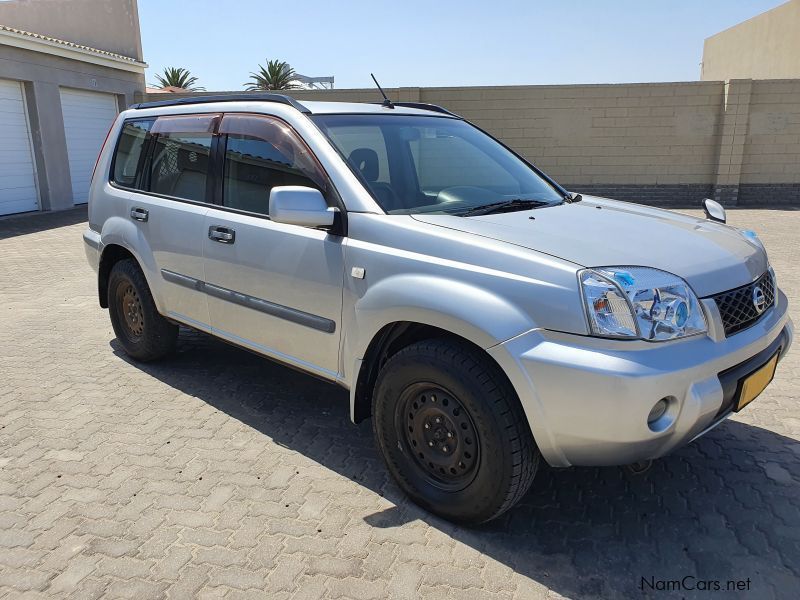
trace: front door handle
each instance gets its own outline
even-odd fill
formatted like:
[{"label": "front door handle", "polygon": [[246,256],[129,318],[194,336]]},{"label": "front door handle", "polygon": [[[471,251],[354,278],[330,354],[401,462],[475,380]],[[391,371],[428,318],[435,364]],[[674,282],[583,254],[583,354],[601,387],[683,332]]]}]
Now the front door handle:
[{"label": "front door handle", "polygon": [[145,209],[139,207],[135,207],[130,209],[130,215],[132,219],[143,222],[147,222],[149,217],[149,211]]},{"label": "front door handle", "polygon": [[222,243],[229,244],[233,244],[235,241],[235,230],[227,227],[213,225],[209,227],[208,237],[212,240]]}]

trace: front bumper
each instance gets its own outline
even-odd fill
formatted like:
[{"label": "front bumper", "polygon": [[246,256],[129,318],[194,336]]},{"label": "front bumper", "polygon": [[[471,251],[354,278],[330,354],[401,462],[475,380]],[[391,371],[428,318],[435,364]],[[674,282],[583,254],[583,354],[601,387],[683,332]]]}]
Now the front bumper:
[{"label": "front bumper", "polygon": [[[786,296],[778,290],[776,302],[753,326],[728,338],[718,338],[708,335],[670,342],[616,341],[534,329],[488,350],[508,375],[520,398],[533,434],[545,460],[552,466],[589,465],[619,465],[659,457],[687,443],[711,428],[730,414],[736,385],[740,378],[763,364],[779,349],[783,357],[792,343],[793,331]],[[662,398],[669,398],[667,417],[655,431],[648,425],[647,418],[655,403]],[[757,400],[745,410],[758,409]]]}]

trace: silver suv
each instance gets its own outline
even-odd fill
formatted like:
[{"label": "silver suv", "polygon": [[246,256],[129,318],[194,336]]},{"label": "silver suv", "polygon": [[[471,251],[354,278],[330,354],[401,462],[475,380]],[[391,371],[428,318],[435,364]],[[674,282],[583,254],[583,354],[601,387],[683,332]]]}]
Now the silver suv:
[{"label": "silver suv", "polygon": [[352,421],[371,418],[377,444],[394,479],[415,502],[448,519],[471,523],[490,520],[512,507],[532,484],[540,456],[551,466],[627,464],[659,457],[693,440],[748,404],[767,386],[793,338],[785,295],[779,290],[764,248],[755,234],[725,225],[722,207],[706,200],[706,219],[571,193],[488,134],[438,106],[402,103],[378,105],[296,101],[283,95],[188,98],[137,105],[119,115],[100,154],[91,185],[88,228],[83,235],[89,261],[97,272],[100,306],[108,308],[116,337],[130,356],[143,362],[164,357],[175,347],[179,324],[208,333],[349,389]]}]

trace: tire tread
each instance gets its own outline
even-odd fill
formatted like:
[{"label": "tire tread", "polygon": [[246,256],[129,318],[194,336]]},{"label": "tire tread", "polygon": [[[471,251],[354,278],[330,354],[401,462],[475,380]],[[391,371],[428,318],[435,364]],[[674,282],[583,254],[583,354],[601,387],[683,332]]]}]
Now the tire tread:
[{"label": "tire tread", "polygon": [[[382,367],[376,386],[377,390],[383,377],[400,361],[435,357],[463,371],[480,384],[480,394],[489,401],[492,411],[500,422],[501,430],[508,432],[507,439],[511,448],[511,471],[504,497],[491,514],[477,522],[485,522],[496,518],[516,504],[530,488],[538,467],[539,454],[517,395],[499,368],[467,344],[452,339],[428,339],[411,344],[390,357]],[[373,394],[374,403],[378,394]]]},{"label": "tire tread", "polygon": [[[109,275],[108,286],[109,308],[112,324],[117,338],[128,355],[137,360],[144,362],[160,359],[173,351],[177,342],[178,327],[166,319],[158,312],[144,274],[138,264],[132,259],[124,259],[114,264]],[[113,287],[119,278],[128,278],[136,289],[142,303],[145,321],[145,332],[140,342],[134,344],[126,338],[124,327],[119,321],[122,317],[117,314],[116,302]]]}]

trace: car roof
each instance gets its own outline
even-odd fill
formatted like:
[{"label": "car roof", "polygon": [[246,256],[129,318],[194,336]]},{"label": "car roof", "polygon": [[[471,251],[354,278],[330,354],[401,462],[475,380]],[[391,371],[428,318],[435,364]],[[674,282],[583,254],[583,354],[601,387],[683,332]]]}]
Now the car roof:
[{"label": "car roof", "polygon": [[410,106],[399,104],[393,104],[394,110],[380,104],[348,102],[314,101],[301,101],[302,105],[308,108],[312,114],[383,114],[387,113],[398,114],[425,115],[430,116],[432,112],[441,114],[442,110],[434,110],[440,107],[422,108],[422,105],[418,106]]},{"label": "car roof", "polygon": [[290,106],[305,114],[396,114],[433,116],[434,115],[455,117],[457,116],[441,107],[429,104],[410,102],[398,102],[388,105],[384,103],[329,102],[323,101],[301,101],[286,95],[270,93],[261,94],[237,94],[211,95],[171,98],[131,105],[130,110],[167,108],[180,106],[184,107],[203,104],[229,103],[233,104],[245,102],[249,104],[261,102],[277,103]]}]

